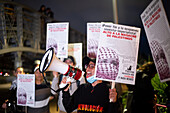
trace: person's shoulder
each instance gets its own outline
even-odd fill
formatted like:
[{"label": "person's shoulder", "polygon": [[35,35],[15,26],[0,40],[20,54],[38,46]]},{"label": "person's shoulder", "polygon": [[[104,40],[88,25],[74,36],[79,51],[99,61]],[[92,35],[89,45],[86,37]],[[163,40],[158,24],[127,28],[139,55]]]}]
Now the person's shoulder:
[{"label": "person's shoulder", "polygon": [[88,83],[83,83],[85,84],[82,84],[78,87],[85,87],[91,85]]},{"label": "person's shoulder", "polygon": [[50,87],[50,83],[48,82],[46,83],[42,82],[44,83],[37,85],[36,83],[35,86],[36,89],[41,89]]},{"label": "person's shoulder", "polygon": [[48,82],[44,82],[40,85],[45,86],[50,86],[51,85],[50,82],[46,81]]},{"label": "person's shoulder", "polygon": [[110,87],[111,89],[111,84],[106,82],[102,82],[101,84],[100,82],[101,87],[109,89]]},{"label": "person's shoulder", "polygon": [[86,83],[82,84],[78,87],[81,88],[87,88],[91,86],[91,84],[89,83]]}]

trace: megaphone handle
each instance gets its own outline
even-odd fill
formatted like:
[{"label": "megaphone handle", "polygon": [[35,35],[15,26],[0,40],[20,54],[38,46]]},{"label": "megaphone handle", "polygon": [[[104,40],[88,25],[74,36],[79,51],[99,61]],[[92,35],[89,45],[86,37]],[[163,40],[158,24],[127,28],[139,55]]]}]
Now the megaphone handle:
[{"label": "megaphone handle", "polygon": [[[115,82],[112,82],[111,87],[111,89],[114,89],[115,87]],[[114,100],[110,99],[110,103],[111,102]]]},{"label": "megaphone handle", "polygon": [[57,93],[61,91],[62,90],[66,89],[69,85],[68,83],[65,87],[57,89],[57,90],[52,89],[54,88],[50,88],[52,87],[47,85],[48,84],[45,76],[44,77],[44,73],[42,73],[43,75],[43,77],[47,87],[51,89],[52,90]]}]

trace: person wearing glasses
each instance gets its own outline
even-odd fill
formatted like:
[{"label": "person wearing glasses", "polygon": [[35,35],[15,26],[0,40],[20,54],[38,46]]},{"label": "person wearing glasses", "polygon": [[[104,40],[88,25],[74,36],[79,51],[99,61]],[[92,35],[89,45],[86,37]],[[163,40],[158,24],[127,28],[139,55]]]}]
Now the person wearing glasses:
[{"label": "person wearing glasses", "polygon": [[[58,76],[56,72],[53,72],[53,75],[57,75],[58,79],[59,78],[58,82],[59,86],[59,88],[62,88],[67,85],[68,81],[70,80],[67,80],[71,78],[62,74],[59,75],[58,73]],[[85,83],[85,81],[84,76],[80,81],[78,80],[71,82],[71,84],[69,88],[69,93],[72,95],[75,91],[81,84]],[[63,105],[62,98],[62,91],[60,91],[58,97],[57,111],[60,113],[67,113]],[[66,58],[64,58],[63,62],[64,62],[69,65],[73,67],[76,65],[76,62],[73,56],[69,56]],[[75,110],[71,113],[76,113],[77,111]]]},{"label": "person wearing glasses", "polygon": [[[115,87],[114,89],[110,89],[107,84],[102,81],[103,80],[98,80],[94,78],[95,68],[96,60],[94,59],[90,59],[89,57],[85,57],[83,60],[85,71],[86,69],[86,77],[87,83],[80,85],[76,91],[74,92],[72,96],[70,96],[69,89],[69,85],[63,92],[63,104],[67,112],[68,113],[72,112],[73,110],[77,109],[77,113],[119,113],[119,105],[117,99],[117,93]],[[110,99],[112,100],[110,103]]]}]

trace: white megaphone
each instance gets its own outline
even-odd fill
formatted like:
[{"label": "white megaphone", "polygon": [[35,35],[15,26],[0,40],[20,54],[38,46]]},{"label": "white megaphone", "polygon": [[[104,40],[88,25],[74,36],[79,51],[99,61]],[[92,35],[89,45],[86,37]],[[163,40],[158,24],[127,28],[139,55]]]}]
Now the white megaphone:
[{"label": "white megaphone", "polygon": [[42,73],[46,72],[47,71],[53,71],[60,72],[60,73],[75,79],[76,80],[77,80],[81,79],[84,73],[84,71],[83,73],[80,69],[72,67],[73,66],[70,66],[67,64],[59,60],[55,55],[54,50],[53,48],[49,48],[45,53],[40,63],[39,67],[39,71]]}]

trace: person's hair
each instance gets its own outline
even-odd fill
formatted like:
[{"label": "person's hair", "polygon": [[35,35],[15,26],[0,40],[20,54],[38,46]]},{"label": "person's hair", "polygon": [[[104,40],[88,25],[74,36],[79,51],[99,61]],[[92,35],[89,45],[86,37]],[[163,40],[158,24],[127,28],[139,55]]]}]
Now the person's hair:
[{"label": "person's hair", "polygon": [[45,5],[41,5],[39,11],[41,12],[43,7],[46,8],[46,6]]},{"label": "person's hair", "polygon": [[90,62],[91,61],[96,64],[96,59],[93,59],[89,57],[85,56],[83,59],[83,65],[82,63],[83,69],[83,71],[86,71],[85,66],[89,64]]},{"label": "person's hair", "polygon": [[16,73],[17,69],[22,68],[24,72],[24,68],[21,66],[20,66],[16,68],[15,71]]},{"label": "person's hair", "polygon": [[148,62],[144,64],[140,67],[138,69],[143,72],[148,74],[152,73],[156,73],[157,72],[154,62],[150,62],[152,61]]},{"label": "person's hair", "polygon": [[77,65],[76,64],[75,60],[73,56],[68,56],[68,58],[64,58],[63,62],[64,62],[69,59],[73,62],[73,65]]},{"label": "person's hair", "polygon": [[51,10],[51,8],[47,8],[46,10]]}]

